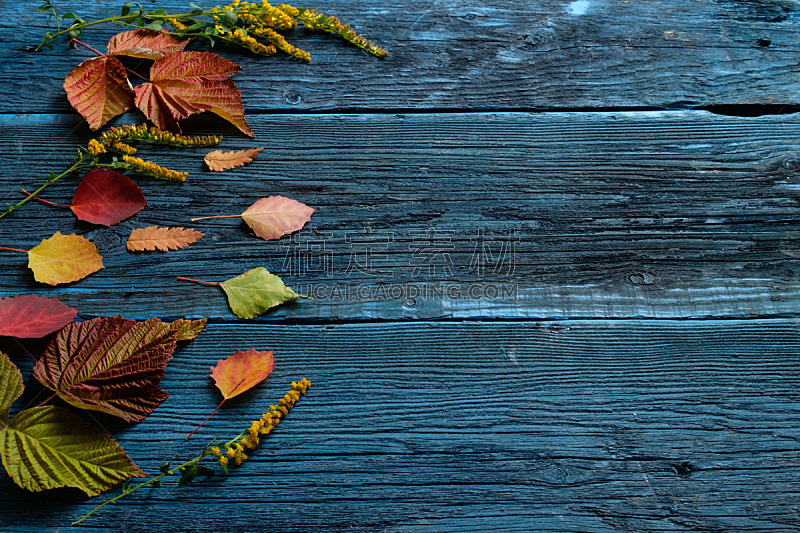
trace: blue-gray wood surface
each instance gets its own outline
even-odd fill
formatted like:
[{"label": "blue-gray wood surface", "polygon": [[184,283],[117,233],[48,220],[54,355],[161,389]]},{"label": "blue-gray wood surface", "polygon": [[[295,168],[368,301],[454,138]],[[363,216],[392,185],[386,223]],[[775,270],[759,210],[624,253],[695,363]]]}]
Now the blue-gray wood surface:
[{"label": "blue-gray wood surface", "polygon": [[[800,347],[800,117],[800,5],[792,0],[598,1],[516,3],[437,0],[387,5],[357,0],[334,0],[312,6],[338,16],[390,50],[382,61],[327,36],[295,30],[292,41],[313,54],[312,64],[214,49],[245,67],[237,77],[255,139],[246,138],[218,119],[201,116],[187,120],[185,132],[224,134],[223,150],[266,147],[252,164],[220,175],[203,169],[204,150],[145,149],[146,157],[191,174],[187,184],[169,184],[133,175],[149,200],[146,210],[110,229],[77,222],[71,212],[35,203],[0,221],[0,245],[28,249],[55,232],[84,234],[98,245],[107,268],[77,283],[56,287],[37,285],[20,254],[1,252],[0,296],[34,293],[58,297],[79,310],[79,319],[120,314],[129,318],[208,317],[210,326],[194,341],[180,345],[162,383],[171,397],[139,425],[81,410],[79,415],[107,429],[146,473],[193,456],[206,438],[235,435],[284,393],[289,382],[307,376],[313,387],[276,431],[231,475],[198,480],[186,488],[144,489],[91,517],[80,529],[123,531],[721,531],[800,531],[800,405],[798,351]],[[4,45],[0,50],[0,200],[15,201],[49,171],[64,169],[70,154],[94,135],[65,99],[61,80],[89,54],[59,41],[51,52],[27,52],[48,28],[46,16],[35,13],[38,1],[0,4]],[[0,481],[0,529],[10,531],[60,531],[101,501],[66,488],[30,495],[4,476]],[[251,321],[236,319],[218,288],[177,281],[176,275],[221,281],[262,265],[314,300],[293,301]],[[182,438],[219,403],[207,368],[236,349],[274,349],[277,367],[265,383],[231,401],[188,443]],[[196,216],[240,213],[256,199],[279,193],[316,208],[310,226],[280,241],[262,242],[237,218],[189,223]],[[129,230],[151,225],[196,227],[207,236],[183,251],[136,254],[124,250]],[[45,398],[30,372],[46,341],[0,340],[0,349],[21,367],[28,389],[14,410]],[[85,1],[58,5],[96,19],[119,6]],[[69,204],[79,176],[49,187],[44,198]],[[116,29],[96,27],[83,40],[100,49]],[[111,124],[140,122],[142,116],[131,111]]]}]

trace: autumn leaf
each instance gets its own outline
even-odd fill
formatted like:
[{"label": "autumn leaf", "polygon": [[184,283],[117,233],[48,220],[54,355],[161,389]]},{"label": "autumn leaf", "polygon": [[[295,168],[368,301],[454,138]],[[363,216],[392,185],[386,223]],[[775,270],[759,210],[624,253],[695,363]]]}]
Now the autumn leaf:
[{"label": "autumn leaf", "polygon": [[43,240],[40,244],[28,251],[14,248],[0,247],[0,249],[25,253],[29,255],[28,266],[33,272],[35,281],[52,285],[68,283],[82,279],[90,274],[103,268],[102,259],[93,243],[86,239],[75,234],[65,235],[57,232],[51,238]]},{"label": "autumn leaf", "polygon": [[31,294],[0,299],[0,336],[10,336],[20,338],[40,338],[60,329],[72,322],[77,314],[77,310],[69,307],[56,298],[51,298]]},{"label": "autumn leaf", "polygon": [[139,29],[120,33],[113,36],[108,45],[108,55],[122,55],[145,59],[159,59],[170,53],[182,51],[190,41],[179,39],[167,33],[143,29]]},{"label": "autumn leaf", "polygon": [[64,486],[78,488],[91,497],[109,489],[119,482],[132,477],[145,477],[144,473],[134,464],[119,445],[106,433],[82,420],[75,414],[55,406],[40,406],[22,411],[9,421],[9,410],[11,405],[23,392],[21,373],[5,354],[0,353],[0,453],[5,470],[19,486],[33,492]]},{"label": "autumn leaf", "polygon": [[240,66],[211,52],[180,52],[167,55],[155,61],[150,70],[150,82],[139,85],[135,88],[135,104],[152,121],[160,128],[176,133],[181,131],[177,121],[194,114],[209,111],[218,115],[232,124],[249,136],[255,136],[245,122],[241,93],[229,77],[238,72]]},{"label": "autumn leaf", "polygon": [[274,367],[273,351],[259,352],[252,348],[246,352],[237,351],[231,356],[224,360],[219,360],[216,366],[211,368],[211,376],[214,380],[217,387],[223,395],[223,400],[211,414],[190,434],[185,438],[188,439],[193,434],[229,399],[250,389],[268,377]]},{"label": "autumn leaf", "polygon": [[285,286],[281,278],[268,272],[264,267],[258,267],[236,277],[221,283],[204,281],[182,277],[176,279],[220,286],[227,295],[230,308],[239,318],[250,319],[264,313],[269,309],[299,296],[290,288]]},{"label": "autumn leaf", "polygon": [[33,376],[69,404],[82,408],[100,411],[121,417],[127,421],[140,421],[169,396],[158,385],[165,372],[165,367],[175,350],[178,333],[171,325],[154,318],[140,322],[117,317],[99,318],[68,325],[53,338],[33,368]]},{"label": "autumn leaf", "polygon": [[177,340],[179,341],[194,340],[203,330],[207,323],[207,319],[190,320],[186,319],[180,319],[171,323],[170,325],[178,334]]},{"label": "autumn leaf", "polygon": [[142,210],[148,204],[137,184],[121,173],[105,168],[98,168],[88,172],[78,187],[70,207],[78,219],[99,225],[110,226],[118,223]]},{"label": "autumn leaf", "polygon": [[191,229],[185,229],[182,227],[170,228],[151,226],[143,229],[133,229],[128,239],[126,246],[129,251],[153,251],[157,250],[164,251],[175,250],[186,247],[190,244],[200,240],[205,234]]},{"label": "autumn leaf", "polygon": [[265,240],[274,240],[299,230],[309,221],[314,210],[302,203],[282,196],[272,196],[258,200],[241,215],[228,215],[200,217],[191,219],[192,223],[199,220],[222,218],[234,218],[241,217],[256,234]]},{"label": "autumn leaf", "polygon": [[246,150],[223,152],[219,149],[208,153],[204,159],[210,170],[219,172],[243,166],[248,163],[250,163],[263,148],[252,148]]},{"label": "autumn leaf", "polygon": [[134,107],[134,91],[126,75],[125,69],[118,59],[104,56],[86,60],[68,74],[63,85],[70,103],[86,120],[93,131],[98,129],[112,118]]}]

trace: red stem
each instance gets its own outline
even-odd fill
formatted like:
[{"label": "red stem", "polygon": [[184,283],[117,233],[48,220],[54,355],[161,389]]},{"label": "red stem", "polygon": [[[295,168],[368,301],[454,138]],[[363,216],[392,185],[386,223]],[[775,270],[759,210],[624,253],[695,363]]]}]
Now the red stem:
[{"label": "red stem", "polygon": [[181,280],[195,282],[205,284],[213,285],[217,286],[221,284],[216,282],[211,282],[194,279],[185,277],[180,277],[180,276],[176,279]]},{"label": "red stem", "polygon": [[[70,209],[70,206],[59,204],[36,197],[35,199],[46,204],[52,205],[58,207]],[[31,196],[31,193],[22,188],[21,192],[28,196]]]},{"label": "red stem", "polygon": [[0,250],[6,250],[20,252],[24,253],[28,253],[28,251],[27,250],[15,249],[17,248],[4,247],[0,246]]},{"label": "red stem", "polygon": [[212,413],[193,431],[186,437],[185,436],[185,440],[187,440],[203,426],[217,411],[225,402],[228,398],[224,398],[222,401]]},{"label": "red stem", "polygon": [[38,407],[42,406],[46,404],[56,396],[56,393],[53,393],[52,395],[43,401],[39,404],[36,406]]},{"label": "red stem", "polygon": [[[70,39],[72,43],[81,45],[91,51],[100,56],[106,57],[106,55],[76,38],[74,37]],[[142,80],[146,82],[151,81],[142,76],[136,72],[123,65],[126,71],[138,77]]]}]

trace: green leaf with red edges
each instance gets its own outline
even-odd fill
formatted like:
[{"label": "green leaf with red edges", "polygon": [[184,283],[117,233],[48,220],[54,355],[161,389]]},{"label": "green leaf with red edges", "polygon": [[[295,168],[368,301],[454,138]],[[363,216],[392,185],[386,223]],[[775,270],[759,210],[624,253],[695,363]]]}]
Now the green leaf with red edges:
[{"label": "green leaf with red edges", "polygon": [[77,314],[76,310],[64,304],[59,299],[29,294],[20,296],[4,298],[0,299],[0,336],[8,336],[20,338],[40,338],[60,329],[72,322]]},{"label": "green leaf with red edges", "polygon": [[12,403],[22,395],[24,388],[22,382],[22,376],[20,371],[10,360],[8,356],[0,351],[0,427],[7,426],[9,421],[9,410]]},{"label": "green leaf with red edges", "polygon": [[178,333],[171,325],[155,318],[140,322],[117,317],[99,318],[68,325],[53,338],[34,368],[33,376],[65,401],[77,407],[105,412],[130,421],[140,421],[169,396],[158,386],[177,343]]},{"label": "green leaf with red edges", "polygon": [[127,77],[124,66],[115,57],[97,57],[85,61],[68,74],[63,85],[70,103],[87,121],[92,130],[97,130],[114,117],[134,107],[134,92]]},{"label": "green leaf with red edges", "polygon": [[119,33],[112,37],[108,45],[108,55],[122,55],[145,59],[159,59],[170,53],[181,52],[190,41],[179,39],[167,33],[150,30],[140,29]]},{"label": "green leaf with red edges", "polygon": [[88,172],[78,187],[71,203],[70,208],[78,219],[100,225],[111,226],[141,211],[147,204],[141,189],[125,175],[107,168],[98,168]]},{"label": "green leaf with red edges", "polygon": [[135,105],[160,128],[177,133],[181,132],[177,122],[193,114],[209,111],[222,117],[250,136],[254,135],[245,121],[241,93],[229,77],[238,72],[239,68],[235,63],[209,52],[181,52],[167,55],[155,61],[150,70],[150,82],[135,87]]}]

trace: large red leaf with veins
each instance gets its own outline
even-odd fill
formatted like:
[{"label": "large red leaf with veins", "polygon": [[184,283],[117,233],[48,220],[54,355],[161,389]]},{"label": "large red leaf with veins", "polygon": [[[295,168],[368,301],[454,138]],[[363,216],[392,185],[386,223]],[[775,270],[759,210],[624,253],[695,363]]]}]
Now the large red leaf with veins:
[{"label": "large red leaf with veins", "polygon": [[95,224],[111,226],[141,211],[147,204],[141,189],[128,177],[113,170],[100,168],[88,172],[78,187],[71,204],[70,208],[79,219]]},{"label": "large red leaf with veins", "polygon": [[151,30],[140,29],[120,33],[112,37],[108,45],[108,55],[123,55],[146,59],[159,59],[170,53],[181,51],[187,46],[190,40],[181,40],[167,33],[153,31]]},{"label": "large red leaf with veins", "polygon": [[72,322],[78,311],[66,305],[56,298],[51,298],[31,294],[0,299],[0,336],[10,336],[20,338],[40,338],[60,329]]},{"label": "large red leaf with veins", "polygon": [[209,111],[222,117],[250,136],[254,135],[245,121],[241,93],[229,77],[239,71],[239,65],[210,52],[181,52],[167,55],[155,61],[150,70],[150,82],[135,87],[135,103],[159,128],[179,133],[180,129],[177,121],[194,114]]},{"label": "large red leaf with veins", "polygon": [[155,318],[140,322],[117,317],[99,318],[67,325],[49,343],[44,354],[34,366],[33,376],[62,399],[76,407],[105,412],[130,421],[140,421],[169,396],[158,384],[165,373],[165,367],[176,348],[178,333],[171,325]]},{"label": "large red leaf with veins", "polygon": [[92,130],[97,130],[112,118],[134,107],[134,93],[126,74],[124,66],[116,58],[103,56],[86,60],[68,74],[63,85],[70,103],[87,121]]}]

